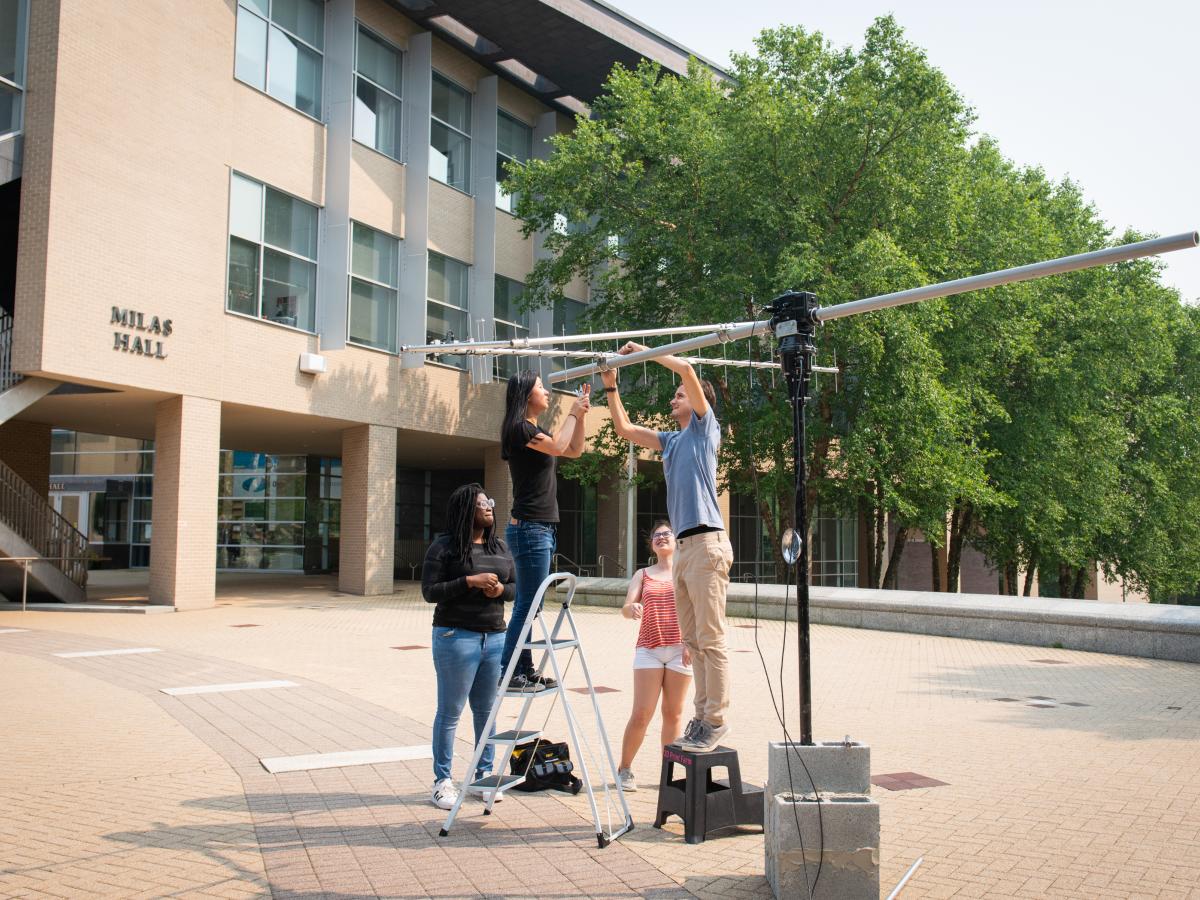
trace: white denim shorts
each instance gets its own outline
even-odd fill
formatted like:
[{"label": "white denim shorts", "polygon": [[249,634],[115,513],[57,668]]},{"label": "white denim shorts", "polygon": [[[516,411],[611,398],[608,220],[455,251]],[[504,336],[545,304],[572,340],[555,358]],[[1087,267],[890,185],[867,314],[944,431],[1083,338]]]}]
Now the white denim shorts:
[{"label": "white denim shorts", "polygon": [[692,667],[683,663],[684,644],[681,643],[654,648],[636,647],[633,669],[657,669],[666,668],[684,675],[692,676]]}]

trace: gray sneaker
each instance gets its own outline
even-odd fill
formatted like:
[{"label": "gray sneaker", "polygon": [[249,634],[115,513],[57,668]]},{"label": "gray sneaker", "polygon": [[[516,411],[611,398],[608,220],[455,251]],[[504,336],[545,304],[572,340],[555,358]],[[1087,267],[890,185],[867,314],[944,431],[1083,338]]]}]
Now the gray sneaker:
[{"label": "gray sneaker", "polygon": [[690,740],[696,728],[702,724],[702,720],[698,718],[692,718],[685,727],[683,733],[672,742],[675,745],[682,746],[684,742]]},{"label": "gray sneaker", "polygon": [[623,768],[618,770],[618,784],[621,789],[626,792],[635,792],[639,790],[633,774],[630,768]]},{"label": "gray sneaker", "polygon": [[508,693],[534,693],[546,690],[546,686],[533,678],[523,675],[515,675],[511,680],[508,687]]},{"label": "gray sneaker", "polygon": [[717,727],[702,721],[696,730],[680,744],[680,749],[694,753],[700,753],[709,752],[715,749],[729,732],[730,728],[728,723]]}]

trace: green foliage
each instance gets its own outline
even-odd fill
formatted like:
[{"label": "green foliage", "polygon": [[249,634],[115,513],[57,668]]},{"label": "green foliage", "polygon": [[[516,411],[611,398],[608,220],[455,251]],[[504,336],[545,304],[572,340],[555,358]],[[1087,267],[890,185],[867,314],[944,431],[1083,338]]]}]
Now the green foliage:
[{"label": "green foliage", "polygon": [[[654,65],[615,69],[590,118],[555,139],[555,154],[510,173],[527,233],[546,231],[549,256],[536,264],[526,296],[531,304],[553,303],[570,280],[583,274],[596,284],[588,322],[605,329],[761,319],[763,305],[785,288],[814,290],[828,304],[1105,246],[1111,235],[1074,184],[1051,184],[1040,170],[1015,168],[988,137],[971,140],[971,111],[889,16],[870,26],[860,49],[834,48],[818,34],[787,26],[761,34],[754,53],[734,58],[733,81],[722,83],[694,64],[685,77],[667,77]],[[1016,570],[1034,568],[1066,594],[1080,593],[1093,560],[1107,573],[1157,591],[1183,591],[1200,581],[1200,392],[1197,383],[1200,323],[1159,280],[1156,263],[1135,262],[834,321],[819,333],[819,364],[838,366],[837,377],[821,376],[810,409],[812,497],[827,508],[866,513],[873,536],[867,555],[872,583],[890,583],[908,536],[921,531],[935,548],[950,542],[952,588],[963,545],[981,548],[1017,591]],[[725,435],[721,458],[722,485],[760,498],[760,513],[773,548],[791,510],[791,419],[781,378],[761,372],[714,367],[701,373],[715,383]],[[623,371],[622,397],[636,419],[663,428],[672,376],[652,365]],[[569,472],[592,483],[623,470],[626,450],[610,429]],[[770,357],[770,335],[724,346],[719,353],[743,360]],[[889,528],[898,535],[886,560],[883,552]],[[554,230],[564,214],[572,227]]]}]

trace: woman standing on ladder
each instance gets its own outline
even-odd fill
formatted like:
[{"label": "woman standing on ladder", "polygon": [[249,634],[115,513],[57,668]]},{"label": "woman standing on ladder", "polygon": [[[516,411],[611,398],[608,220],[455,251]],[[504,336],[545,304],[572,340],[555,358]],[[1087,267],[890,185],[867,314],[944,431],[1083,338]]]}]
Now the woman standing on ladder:
[{"label": "woman standing on ladder", "polygon": [[[501,430],[501,457],[508,461],[513,489],[513,501],[506,536],[516,567],[516,598],[507,631],[501,663],[501,678],[507,670],[537,590],[548,575],[555,548],[559,515],[556,490],[557,457],[577,458],[582,454],[584,439],[583,417],[589,409],[590,385],[585,385],[571,407],[557,437],[539,426],[537,420],[549,408],[551,395],[535,372],[527,370],[510,377],[507,386],[505,414]],[[522,650],[509,690],[539,691],[556,686],[554,680],[535,671],[530,650]]]},{"label": "woman standing on ladder", "polygon": [[672,574],[675,538],[669,522],[660,518],[651,528],[650,548],[657,558],[654,565],[637,571],[631,580],[622,613],[626,618],[641,620],[634,658],[634,689],[633,708],[624,733],[618,777],[620,787],[627,792],[638,790],[631,767],[634,758],[641,746],[661,695],[661,743],[664,747],[674,741],[679,732],[686,698],[692,680],[691,653],[683,643],[676,611]]}]

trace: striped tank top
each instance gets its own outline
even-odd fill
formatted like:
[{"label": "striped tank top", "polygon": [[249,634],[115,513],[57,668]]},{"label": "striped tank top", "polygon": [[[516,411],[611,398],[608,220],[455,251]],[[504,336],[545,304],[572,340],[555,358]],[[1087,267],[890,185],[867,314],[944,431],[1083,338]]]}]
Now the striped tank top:
[{"label": "striped tank top", "polygon": [[682,643],[682,639],[676,612],[673,586],[671,582],[658,580],[648,576],[645,569],[641,571],[642,585],[640,601],[643,607],[640,629],[636,646],[650,649]]}]

